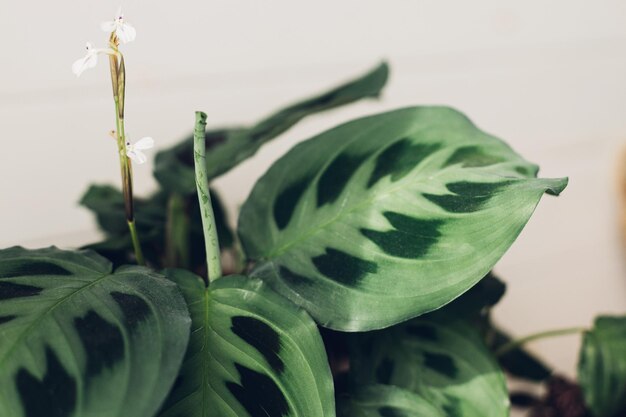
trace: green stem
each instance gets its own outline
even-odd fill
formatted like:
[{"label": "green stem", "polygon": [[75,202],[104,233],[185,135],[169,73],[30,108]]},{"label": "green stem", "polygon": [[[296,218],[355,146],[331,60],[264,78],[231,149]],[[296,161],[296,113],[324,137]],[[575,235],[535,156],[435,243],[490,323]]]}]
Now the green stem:
[{"label": "green stem", "polygon": [[540,339],[546,338],[566,335],[570,334],[581,333],[588,329],[581,327],[576,327],[572,328],[569,328],[545,331],[529,335],[509,342],[501,346],[495,351],[495,356],[500,357],[513,350],[529,342]]},{"label": "green stem", "polygon": [[137,263],[140,265],[145,265],[145,261],[143,255],[135,225],[135,221],[134,220],[130,221],[127,221],[131,236],[131,238],[135,253]]},{"label": "green stem", "polygon": [[130,233],[136,260],[139,265],[146,265],[135,225],[133,197],[132,170],[131,164],[126,152],[126,143],[123,114],[121,110],[121,105],[119,95],[114,95],[116,124],[116,132],[120,161],[120,165],[122,180],[122,185],[125,207],[125,214]]},{"label": "green stem", "polygon": [[197,111],[196,114],[196,122],[194,132],[194,155],[196,183],[203,227],[208,271],[207,273],[208,283],[221,277],[220,251],[214,215],[208,185],[206,161],[206,143],[205,138],[206,122],[207,114]]}]

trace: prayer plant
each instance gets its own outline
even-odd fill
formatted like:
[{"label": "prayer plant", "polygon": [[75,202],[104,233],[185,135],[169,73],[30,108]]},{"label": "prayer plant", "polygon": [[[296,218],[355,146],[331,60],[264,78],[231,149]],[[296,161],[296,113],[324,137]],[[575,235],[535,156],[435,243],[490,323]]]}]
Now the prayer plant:
[{"label": "prayer plant", "polygon": [[[194,134],[177,145],[156,154],[155,175],[161,188],[145,200],[132,197],[132,164],[147,160],[142,151],[153,146],[151,137],[131,144],[124,131],[126,69],[120,45],[135,40],[135,31],[119,10],[114,20],[101,26],[109,35],[109,46],[100,50],[88,44],[87,55],[72,66],[77,75],[96,65],[99,54],[108,56],[113,89],[115,128],[111,133],[120,159],[122,189],[101,185],[91,185],[80,203],[94,212],[106,239],[79,250],[8,248],[0,251],[0,417],[395,417],[408,416],[499,417],[509,415],[510,402],[531,407],[533,415],[623,417],[626,394],[626,317],[599,317],[592,329],[563,329],[514,340],[491,321],[490,310],[504,294],[504,283],[489,272],[522,230],[544,193],[559,195],[568,179],[537,179],[538,167],[522,158],[501,140],[480,130],[464,114],[447,107],[410,107],[353,120],[302,142],[281,158],[258,180],[240,212],[235,232],[210,182],[253,155],[263,145],[308,116],[368,98],[378,97],[388,78],[388,66],[384,63],[351,82],[278,111],[255,125],[205,130],[206,114],[197,111]],[[570,332],[582,332],[584,341],[578,366],[579,385],[558,377],[543,363],[522,348],[527,340]],[[506,375],[546,383],[550,389],[547,398],[506,391]]]}]

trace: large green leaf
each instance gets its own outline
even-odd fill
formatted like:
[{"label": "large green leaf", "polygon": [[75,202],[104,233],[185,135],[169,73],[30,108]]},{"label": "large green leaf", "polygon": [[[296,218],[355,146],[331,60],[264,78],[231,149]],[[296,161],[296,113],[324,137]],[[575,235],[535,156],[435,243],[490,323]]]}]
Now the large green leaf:
[{"label": "large green leaf", "polygon": [[341,399],[338,405],[338,417],[451,417],[416,393],[393,386],[383,385],[371,385],[356,389],[349,397]]},{"label": "large green leaf", "polygon": [[192,335],[180,377],[160,416],[165,417],[310,417],[331,417],[335,415],[332,379],[323,345],[315,324],[308,314],[271,290],[261,281],[241,276],[230,276],[214,281],[208,290],[201,279],[185,270],[171,270],[166,274],[182,288],[192,316]]},{"label": "large green leaf", "polygon": [[355,385],[380,384],[396,386],[418,394],[431,404],[444,410],[446,416],[481,417],[508,417],[509,403],[504,376],[475,328],[464,322],[440,316],[436,318],[418,318],[382,331],[357,334],[354,338],[354,350],[351,360],[351,379]]},{"label": "large green leaf", "polygon": [[624,415],[618,412],[626,412],[626,317],[615,317],[603,316],[596,319],[593,329],[585,333],[578,366],[578,378],[587,404],[596,417],[616,417]]},{"label": "large green leaf", "polygon": [[536,179],[537,167],[521,158],[501,141],[481,131],[459,112],[446,107],[413,107],[364,118],[340,126],[298,145],[273,165],[257,183],[242,209],[239,220],[239,233],[247,255],[260,264],[254,274],[271,283],[277,291],[306,308],[322,325],[341,330],[354,331],[382,328],[440,307],[457,297],[483,278],[517,237],[545,191],[557,194],[565,187],[567,179]]},{"label": "large green leaf", "polygon": [[92,252],[67,252],[54,248],[31,250],[15,247],[0,251],[0,417],[149,417],[154,415],[173,384],[183,358],[189,336],[190,321],[185,303],[176,286],[161,276],[141,267],[122,267],[113,273],[110,262]]},{"label": "large green leaf", "polygon": [[[378,97],[387,80],[389,69],[387,63],[383,63],[372,70],[358,78],[319,95],[287,107],[266,118],[255,125],[247,128],[240,127],[207,131],[206,136],[206,147],[207,178],[212,179],[226,172],[244,160],[254,155],[262,145],[278,136],[306,117],[327,110],[342,106],[369,97]],[[172,148],[158,153],[155,162],[155,176],[164,188],[184,194],[194,194],[196,190],[195,185],[193,158],[193,135]]]}]

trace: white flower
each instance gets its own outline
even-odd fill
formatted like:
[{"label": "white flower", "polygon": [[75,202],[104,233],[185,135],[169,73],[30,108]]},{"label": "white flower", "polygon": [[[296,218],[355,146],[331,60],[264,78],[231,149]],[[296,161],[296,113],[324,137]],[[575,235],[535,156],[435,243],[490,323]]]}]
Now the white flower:
[{"label": "white flower", "polygon": [[98,61],[98,54],[104,53],[107,54],[114,55],[115,51],[109,48],[94,48],[91,43],[87,42],[86,47],[87,52],[85,56],[75,61],[72,66],[72,72],[78,77],[87,69],[92,68],[96,66]]},{"label": "white flower", "polygon": [[128,140],[126,143],[126,153],[129,158],[133,161],[139,164],[145,163],[147,159],[146,155],[141,150],[146,150],[151,148],[154,146],[154,142],[153,138],[149,137],[145,137],[132,144]]},{"label": "white flower", "polygon": [[117,11],[117,12],[113,21],[102,22],[101,26],[102,30],[106,32],[111,33],[115,32],[115,34],[123,43],[127,43],[135,40],[136,36],[136,31],[134,27],[127,23],[125,23],[122,11],[120,6]]}]

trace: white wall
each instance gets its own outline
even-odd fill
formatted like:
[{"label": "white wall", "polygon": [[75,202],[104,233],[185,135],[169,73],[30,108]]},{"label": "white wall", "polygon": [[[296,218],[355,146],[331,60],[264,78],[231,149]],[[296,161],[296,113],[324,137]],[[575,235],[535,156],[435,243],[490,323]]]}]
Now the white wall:
[{"label": "white wall", "polygon": [[[126,17],[138,30],[137,41],[125,47],[128,77],[127,130],[136,137],[152,135],[160,148],[169,146],[191,130],[196,108],[208,112],[211,125],[252,122],[272,110],[356,74],[386,57],[394,70],[382,102],[369,102],[308,119],[216,183],[233,211],[242,203],[256,178],[279,156],[297,141],[353,117],[410,104],[446,103],[465,111],[480,127],[509,141],[525,157],[540,164],[544,176],[570,176],[571,184],[560,199],[545,197],[525,231],[496,268],[509,285],[509,294],[497,310],[498,321],[522,334],[551,328],[589,324],[595,313],[626,313],[626,288],[623,253],[617,227],[616,166],[626,133],[626,3],[618,0],[437,1],[423,0],[357,0],[302,2],[291,0],[150,2],[146,0],[124,1]],[[106,64],[75,78],[70,71],[71,62],[82,55],[86,40],[103,45],[107,36],[98,30],[100,21],[111,18],[118,2],[65,0],[32,3],[0,0],[2,50],[0,81],[0,248],[14,244],[76,246],[92,240],[98,235],[91,215],[76,204],[90,182],[119,183],[115,146],[105,133],[112,128],[113,114]],[[532,346],[562,371],[573,374],[577,348],[577,337],[536,343]],[[144,194],[155,188],[150,165],[135,168],[137,193]]]}]

